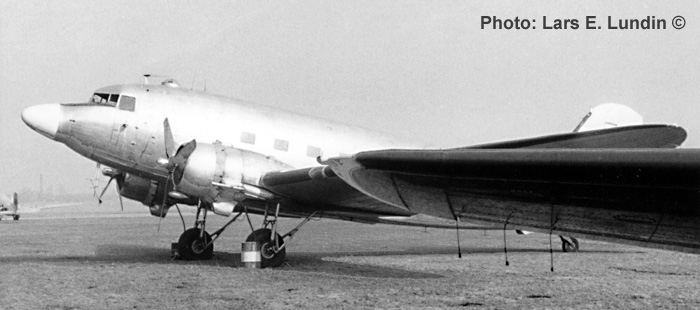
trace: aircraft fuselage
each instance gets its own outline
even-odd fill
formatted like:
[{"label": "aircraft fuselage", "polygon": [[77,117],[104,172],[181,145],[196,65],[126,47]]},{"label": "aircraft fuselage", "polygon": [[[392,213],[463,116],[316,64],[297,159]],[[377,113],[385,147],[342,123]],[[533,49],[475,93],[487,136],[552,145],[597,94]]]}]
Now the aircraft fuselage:
[{"label": "aircraft fuselage", "polygon": [[[149,206],[161,205],[163,193],[171,191],[173,187],[166,181],[169,172],[161,163],[171,155],[166,152],[166,136],[172,137],[175,147],[196,139],[199,148],[210,149],[213,157],[201,165],[217,165],[212,170],[224,184],[223,158],[235,153],[226,164],[239,166],[238,173],[246,175],[228,177],[229,187],[238,189],[247,184],[257,185],[257,179],[267,172],[319,165],[316,158],[348,155],[363,151],[379,149],[417,147],[389,135],[278,109],[182,88],[165,83],[161,85],[138,84],[110,86],[98,89],[87,103],[37,105],[25,109],[21,117],[31,128],[49,138],[64,144],[79,154],[116,170],[105,174],[116,177],[122,196],[140,201]],[[209,202],[239,200],[233,196],[247,191],[235,190],[221,191],[211,192]],[[152,214],[162,216],[164,212],[151,208]],[[169,126],[168,136],[164,124],[167,119]],[[202,195],[210,191],[200,186]],[[195,204],[197,200],[190,200],[188,204]]]},{"label": "aircraft fuselage", "polygon": [[163,120],[168,119],[176,143],[183,143],[195,139],[199,142],[212,143],[219,142],[223,145],[270,156],[292,167],[305,167],[318,165],[316,158],[350,154],[366,150],[416,146],[398,140],[391,136],[356,127],[338,124],[312,117],[196,91],[160,85],[134,85],[111,86],[99,89],[94,94],[119,95],[115,102],[96,102],[54,105],[42,105],[28,108],[22,116],[32,129],[32,114],[46,113],[55,114],[54,119],[58,124],[55,133],[43,133],[89,159],[119,170],[146,178],[161,179],[166,177],[167,171],[157,164],[158,159],[165,157]]}]

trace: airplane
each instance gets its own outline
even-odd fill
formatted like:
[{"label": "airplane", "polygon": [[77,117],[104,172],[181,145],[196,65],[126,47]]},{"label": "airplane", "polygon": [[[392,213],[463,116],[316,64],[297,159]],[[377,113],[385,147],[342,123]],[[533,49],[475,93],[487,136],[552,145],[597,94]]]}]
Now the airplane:
[{"label": "airplane", "polygon": [[[119,196],[142,202],[154,216],[163,218],[172,206],[189,205],[197,207],[195,223],[178,238],[177,253],[185,260],[210,259],[213,252],[213,243],[241,214],[263,214],[262,227],[256,230],[248,219],[252,233],[245,240],[259,242],[263,267],[279,267],[285,259],[287,246],[299,229],[312,218],[330,218],[360,222],[403,224],[419,218],[435,218],[520,230],[629,243],[695,252],[700,249],[697,201],[699,151],[675,149],[686,139],[686,130],[674,125],[632,125],[585,131],[585,119],[575,132],[451,149],[431,149],[387,134],[181,87],[171,78],[159,84],[127,84],[98,88],[86,102],[36,105],[25,108],[21,118],[31,129],[106,167],[101,172],[110,178],[105,188],[114,180]],[[211,213],[233,218],[216,232],[207,232],[207,215]],[[277,223],[280,217],[298,218],[302,220],[293,230],[280,235]]]},{"label": "airplane", "polygon": [[3,195],[0,195],[0,220],[5,216],[10,216],[16,221],[20,219],[20,215],[18,211],[18,204],[17,193],[14,193],[11,197]]}]

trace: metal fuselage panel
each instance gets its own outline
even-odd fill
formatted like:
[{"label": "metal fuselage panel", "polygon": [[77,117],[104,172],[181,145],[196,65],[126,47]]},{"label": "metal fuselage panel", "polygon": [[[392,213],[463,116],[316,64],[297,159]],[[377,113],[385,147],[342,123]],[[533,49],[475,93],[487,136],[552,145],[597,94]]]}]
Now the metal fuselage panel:
[{"label": "metal fuselage panel", "polygon": [[[163,178],[168,173],[156,164],[157,159],[164,156],[164,148],[162,140],[162,128],[158,134],[158,127],[141,120],[132,112],[118,110],[114,107],[94,105],[63,105],[61,109],[63,113],[63,120],[60,125],[55,139],[83,156],[100,163],[126,172],[144,177],[158,179]],[[162,141],[155,141],[160,137]]]},{"label": "metal fuselage panel", "polygon": [[[320,119],[270,107],[252,104],[229,98],[178,88],[156,85],[134,85],[107,86],[96,91],[124,95],[136,98],[134,111],[121,110],[117,107],[94,104],[62,104],[61,109],[63,116],[55,139],[87,158],[128,173],[156,180],[164,180],[168,172],[157,164],[157,160],[166,156],[165,150],[163,121],[168,118],[176,144],[180,144],[195,139],[199,142],[212,143],[219,141],[225,146],[246,150],[270,156],[293,167],[307,167],[317,165],[316,157],[309,153],[309,149],[321,149],[323,157],[335,156],[369,150],[418,146],[403,142],[391,136],[348,125],[341,125]],[[281,140],[286,150],[276,146]]]}]

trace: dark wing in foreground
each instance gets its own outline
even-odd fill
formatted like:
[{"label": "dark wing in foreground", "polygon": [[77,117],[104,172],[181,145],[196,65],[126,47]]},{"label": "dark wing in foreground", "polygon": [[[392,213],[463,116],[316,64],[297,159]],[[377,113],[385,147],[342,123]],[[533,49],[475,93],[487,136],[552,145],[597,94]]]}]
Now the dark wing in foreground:
[{"label": "dark wing in foreground", "polygon": [[[307,215],[317,211],[318,216],[368,223],[381,223],[398,225],[443,228],[455,228],[455,222],[453,218],[448,219],[412,212],[405,208],[386,203],[365,194],[349,185],[335,174],[329,166],[324,166],[281,172],[269,173],[263,177],[262,183],[265,188],[271,190],[281,197],[282,211],[284,215],[293,216]],[[460,229],[495,229],[492,227],[468,223],[460,223]]]},{"label": "dark wing in foreground", "polygon": [[[265,174],[261,181],[263,187],[283,198],[282,211],[288,214],[304,215],[316,211],[322,211],[324,216],[356,221],[439,227],[454,227],[454,222],[445,219],[453,220],[455,217],[430,218],[400,205],[391,204],[367,195],[337,177],[331,169],[326,166]],[[565,148],[598,147],[609,147],[616,144],[628,147],[675,147],[684,141],[686,134],[681,127],[661,125],[641,125],[569,134],[562,134],[530,139],[512,141],[488,145],[495,148],[535,147],[540,146],[544,148],[554,147]]]},{"label": "dark wing in foreground", "polygon": [[439,151],[395,150],[359,153],[352,158],[339,158],[328,161],[337,175],[355,188],[376,199],[416,212],[447,218],[455,217],[476,223],[507,224],[509,228],[620,242],[700,253],[700,150],[690,149],[464,149]]}]

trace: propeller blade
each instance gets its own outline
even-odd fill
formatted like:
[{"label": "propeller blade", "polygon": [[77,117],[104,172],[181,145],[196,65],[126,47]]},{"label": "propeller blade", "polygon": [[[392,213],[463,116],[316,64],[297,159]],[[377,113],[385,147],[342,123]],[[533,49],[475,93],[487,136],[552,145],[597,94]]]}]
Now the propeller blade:
[{"label": "propeller blade", "polygon": [[174,156],[170,158],[169,162],[167,166],[168,171],[172,174],[171,178],[174,186],[180,183],[186,164],[188,159],[195,150],[197,146],[196,140],[191,140],[185,144],[181,145]]},{"label": "propeller blade", "polygon": [[101,192],[101,193],[98,198],[98,201],[100,205],[102,202],[101,198],[102,198],[110,184],[115,177],[110,177],[109,181],[107,183]]},{"label": "propeller blade", "polygon": [[163,214],[167,200],[168,190],[168,186],[171,179],[172,173],[172,171],[170,171],[167,176],[164,188],[164,192],[161,206],[160,211],[160,213],[158,227],[157,231],[160,232],[161,222],[162,222]]},{"label": "propeller blade", "polygon": [[173,136],[169,122],[168,118],[165,118],[164,123],[163,121],[164,133],[164,139],[166,155],[166,158],[170,158],[171,156],[175,155],[176,149],[176,148]]},{"label": "propeller blade", "polygon": [[165,207],[161,206],[161,217],[159,217],[158,228],[157,227],[157,232],[160,232],[160,229],[162,221],[162,209]]},{"label": "propeller blade", "polygon": [[179,215],[181,219],[183,227],[183,232],[186,231],[186,225],[178,204],[175,204],[176,207]]},{"label": "propeller blade", "polygon": [[123,200],[121,194],[121,187],[120,182],[118,179],[116,183],[115,183],[117,191],[117,194],[119,199],[121,210],[122,213],[124,209],[123,206]]}]

